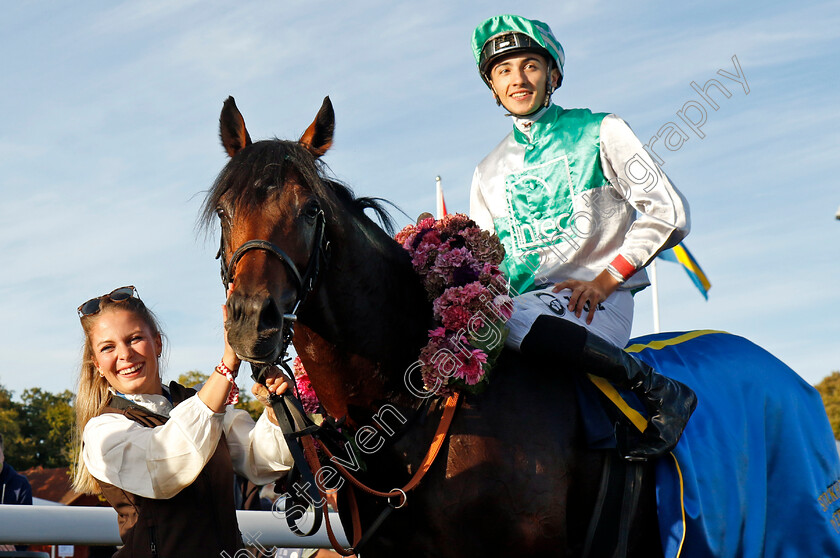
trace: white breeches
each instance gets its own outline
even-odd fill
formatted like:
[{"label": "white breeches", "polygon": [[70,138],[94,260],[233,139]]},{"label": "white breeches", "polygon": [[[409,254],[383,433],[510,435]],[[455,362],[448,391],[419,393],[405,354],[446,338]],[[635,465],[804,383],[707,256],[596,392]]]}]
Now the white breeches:
[{"label": "white breeches", "polygon": [[598,306],[591,324],[587,324],[588,306],[578,317],[568,309],[570,289],[565,289],[557,293],[552,292],[552,284],[545,288],[531,291],[513,298],[514,309],[511,319],[507,322],[509,333],[505,343],[507,347],[519,350],[521,342],[530,330],[538,316],[547,315],[561,318],[575,323],[619,347],[625,347],[630,338],[634,308],[633,296],[628,290],[617,290]]}]

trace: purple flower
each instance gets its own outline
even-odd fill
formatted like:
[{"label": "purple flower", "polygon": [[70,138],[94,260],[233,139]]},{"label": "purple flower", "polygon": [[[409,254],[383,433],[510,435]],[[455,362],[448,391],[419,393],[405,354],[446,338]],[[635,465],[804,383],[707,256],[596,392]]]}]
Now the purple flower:
[{"label": "purple flower", "polygon": [[457,286],[462,286],[475,281],[479,278],[479,273],[470,264],[464,263],[453,270],[452,276],[453,278],[453,283]]}]

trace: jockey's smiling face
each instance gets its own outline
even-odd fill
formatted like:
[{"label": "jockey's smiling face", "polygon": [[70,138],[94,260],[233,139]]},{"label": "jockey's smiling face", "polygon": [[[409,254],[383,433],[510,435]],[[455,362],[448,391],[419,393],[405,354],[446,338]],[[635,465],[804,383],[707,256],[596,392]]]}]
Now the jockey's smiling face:
[{"label": "jockey's smiling face", "polygon": [[[539,54],[527,52],[511,54],[501,58],[492,67],[489,73],[492,89],[503,105],[509,112],[517,116],[525,116],[533,113],[540,109],[544,102],[547,88],[548,64],[545,58]],[[551,69],[551,76],[552,82],[555,86],[560,73],[555,69]]]},{"label": "jockey's smiling face", "polygon": [[126,394],[162,394],[161,383],[158,371],[158,358],[162,349],[161,336],[154,333],[148,324],[133,311],[110,307],[99,314],[90,331],[90,341],[94,362],[100,373],[116,391]]}]

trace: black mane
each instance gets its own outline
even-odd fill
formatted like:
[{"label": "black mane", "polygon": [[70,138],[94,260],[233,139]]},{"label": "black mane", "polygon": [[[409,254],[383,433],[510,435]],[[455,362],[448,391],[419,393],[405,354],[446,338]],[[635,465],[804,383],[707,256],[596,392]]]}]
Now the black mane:
[{"label": "black mane", "polygon": [[[296,142],[274,139],[255,142],[244,149],[229,161],[219,174],[204,200],[199,219],[200,226],[206,230],[212,230],[216,219],[216,212],[222,198],[229,194],[239,203],[254,206],[262,203],[270,190],[285,183],[289,171],[296,172],[306,186],[335,212],[349,209],[362,219],[373,223],[365,213],[365,209],[372,209],[383,228],[392,238],[394,233],[393,219],[383,205],[387,200],[371,197],[356,197],[350,187],[326,175],[327,165],[314,157]],[[341,203],[342,207],[335,206],[335,200]]]}]

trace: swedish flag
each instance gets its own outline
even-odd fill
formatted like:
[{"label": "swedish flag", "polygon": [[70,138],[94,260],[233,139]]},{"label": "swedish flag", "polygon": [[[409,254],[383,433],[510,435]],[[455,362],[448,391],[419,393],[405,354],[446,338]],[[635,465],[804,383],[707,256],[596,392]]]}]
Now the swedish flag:
[{"label": "swedish flag", "polygon": [[659,253],[657,257],[667,261],[681,264],[686,272],[705,298],[708,299],[708,291],[711,285],[708,279],[702,269],[684,244],[681,243],[673,248]]}]

